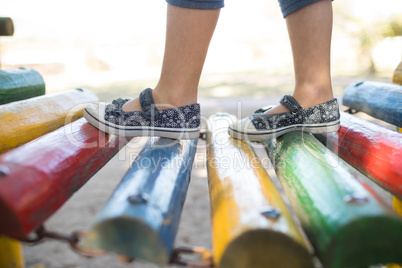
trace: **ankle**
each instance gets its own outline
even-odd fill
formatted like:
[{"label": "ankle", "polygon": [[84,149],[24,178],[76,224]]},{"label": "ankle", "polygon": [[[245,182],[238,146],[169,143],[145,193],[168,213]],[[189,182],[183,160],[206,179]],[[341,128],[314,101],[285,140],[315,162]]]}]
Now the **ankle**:
[{"label": "ankle", "polygon": [[165,106],[167,110],[169,105],[171,107],[169,108],[179,107],[196,103],[197,101],[197,97],[195,96],[191,96],[188,92],[177,90],[170,90],[166,88],[164,88],[156,87],[153,91],[152,95],[153,95],[154,100],[157,105],[164,106]]},{"label": "ankle", "polygon": [[313,88],[315,87],[300,89],[296,88],[294,92],[293,96],[299,104],[303,106],[305,109],[310,108],[328,101],[333,99],[334,97],[333,96],[332,89],[329,85],[329,87],[321,88]]}]

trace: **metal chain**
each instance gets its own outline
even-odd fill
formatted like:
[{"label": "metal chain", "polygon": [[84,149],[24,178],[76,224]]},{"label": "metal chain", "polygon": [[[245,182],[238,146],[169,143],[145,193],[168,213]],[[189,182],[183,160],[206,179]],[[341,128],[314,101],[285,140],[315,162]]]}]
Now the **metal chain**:
[{"label": "metal chain", "polygon": [[64,234],[47,230],[42,224],[35,232],[35,237],[22,240],[22,241],[35,244],[39,243],[47,239],[53,239],[58,241],[67,242],[73,250],[77,253],[86,257],[93,257],[105,255],[106,251],[101,250],[97,249],[86,248],[79,245],[81,238],[85,236],[85,232],[73,232],[70,234]]},{"label": "metal chain", "polygon": [[[46,239],[52,239],[57,241],[66,242],[69,244],[72,250],[80,255],[87,257],[96,257],[105,255],[107,252],[103,250],[98,249],[86,248],[79,245],[80,240],[87,234],[84,232],[77,231],[70,234],[64,234],[52,231],[47,230],[42,224],[34,233],[34,237],[29,237],[20,241],[27,242],[33,244],[41,243]],[[209,268],[213,266],[212,252],[207,249],[199,247],[180,247],[173,250],[172,257],[170,263],[173,264],[189,267],[200,268]],[[183,260],[183,255],[198,255],[201,257],[201,261],[198,263]],[[130,257],[122,255],[117,255],[120,262],[127,263],[134,261],[134,259]]]},{"label": "metal chain", "polygon": [[[171,262],[169,263],[188,267],[199,268],[209,268],[214,267],[213,265],[213,261],[212,252],[209,250],[204,248],[198,247],[181,247],[174,249],[172,256]],[[187,255],[198,255],[201,257],[201,261],[198,263],[183,260],[181,256],[186,254]]]}]

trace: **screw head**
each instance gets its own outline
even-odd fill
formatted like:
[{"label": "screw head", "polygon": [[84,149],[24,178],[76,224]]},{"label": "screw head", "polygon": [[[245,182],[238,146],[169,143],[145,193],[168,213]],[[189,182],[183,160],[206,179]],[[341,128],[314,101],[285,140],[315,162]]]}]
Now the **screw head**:
[{"label": "screw head", "polygon": [[269,219],[278,219],[280,216],[281,215],[280,210],[271,206],[267,206],[263,208],[260,213],[265,217]]},{"label": "screw head", "polygon": [[365,196],[361,196],[353,194],[348,194],[350,195],[346,195],[343,199],[344,202],[351,204],[363,204],[368,202],[368,198]]},{"label": "screw head", "polygon": [[5,177],[9,175],[10,174],[10,170],[7,166],[3,165],[0,165],[0,178],[3,177]]},{"label": "screw head", "polygon": [[140,194],[136,194],[128,196],[128,198],[127,198],[130,203],[134,205],[139,204],[144,204],[148,202],[149,196],[147,194],[143,193],[138,193]]}]

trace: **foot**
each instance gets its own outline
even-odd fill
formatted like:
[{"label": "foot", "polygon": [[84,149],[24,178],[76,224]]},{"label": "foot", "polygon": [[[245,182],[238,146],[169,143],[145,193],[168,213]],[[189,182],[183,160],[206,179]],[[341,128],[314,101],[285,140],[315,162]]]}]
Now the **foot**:
[{"label": "foot", "polygon": [[[152,90],[152,97],[156,106],[158,110],[165,110],[183,106],[192,104],[197,102],[196,98],[189,98],[186,96],[176,96],[166,95],[165,92],[157,89]],[[139,97],[127,101],[122,107],[122,111],[127,112],[142,111],[140,102]]]},{"label": "foot", "polygon": [[[193,139],[199,137],[200,125],[200,107],[198,103],[165,109],[159,109],[161,106],[156,105],[152,93],[152,89],[147,88],[143,91],[137,99],[140,109],[136,109],[137,102],[127,99],[119,99],[115,100],[110,104],[101,103],[88,105],[84,110],[84,117],[93,125],[102,131],[112,134],[122,136],[157,136],[178,139]],[[123,110],[123,106],[129,102],[128,108],[132,107],[135,111],[127,111]]]},{"label": "foot", "polygon": [[[305,109],[290,95],[285,95],[279,103],[289,111],[279,113],[269,114],[266,112],[274,112],[273,108],[270,107],[258,109],[253,116],[237,121],[229,126],[229,132],[230,136],[240,139],[246,139],[252,141],[260,141],[274,138],[291,131],[300,130],[310,133],[325,133],[338,131],[340,118],[339,107],[337,100],[333,99],[309,108]],[[281,110],[280,106],[276,106],[276,111]]]},{"label": "foot", "polygon": [[[303,109],[307,109],[318,105],[322,103],[324,103],[333,99],[333,94],[325,96],[313,97],[309,96],[309,98],[305,98],[304,96],[294,95],[292,96],[300,105]],[[285,105],[281,104],[278,105],[273,107],[265,112],[265,114],[274,114],[287,113],[291,112]]]}]

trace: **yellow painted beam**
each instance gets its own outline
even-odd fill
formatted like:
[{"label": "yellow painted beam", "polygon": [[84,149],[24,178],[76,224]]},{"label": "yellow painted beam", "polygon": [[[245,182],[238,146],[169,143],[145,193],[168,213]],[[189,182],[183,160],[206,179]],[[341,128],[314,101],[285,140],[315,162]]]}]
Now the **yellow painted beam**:
[{"label": "yellow painted beam", "polygon": [[235,121],[236,117],[226,114],[216,114],[209,118],[209,131],[207,137],[207,161],[212,223],[214,263],[218,267],[242,268],[247,267],[313,267],[312,259],[307,242],[301,234],[290,213],[286,207],[280,195],[254,151],[247,142],[230,138],[227,131],[229,123]]},{"label": "yellow painted beam", "polygon": [[402,85],[402,60],[397,67],[394,73],[393,78],[393,83],[397,84]]},{"label": "yellow painted beam", "polygon": [[5,236],[0,236],[0,267],[3,268],[21,268],[25,267],[24,264],[22,249],[20,242],[9,238]]},{"label": "yellow painted beam", "polygon": [[82,111],[84,107],[84,103],[92,102],[97,100],[96,95],[89,90],[80,88],[54,94],[37,97],[21,101],[11,103],[0,106],[0,153],[3,153],[13,148],[23,144],[41,136],[75,120],[82,117]]}]

